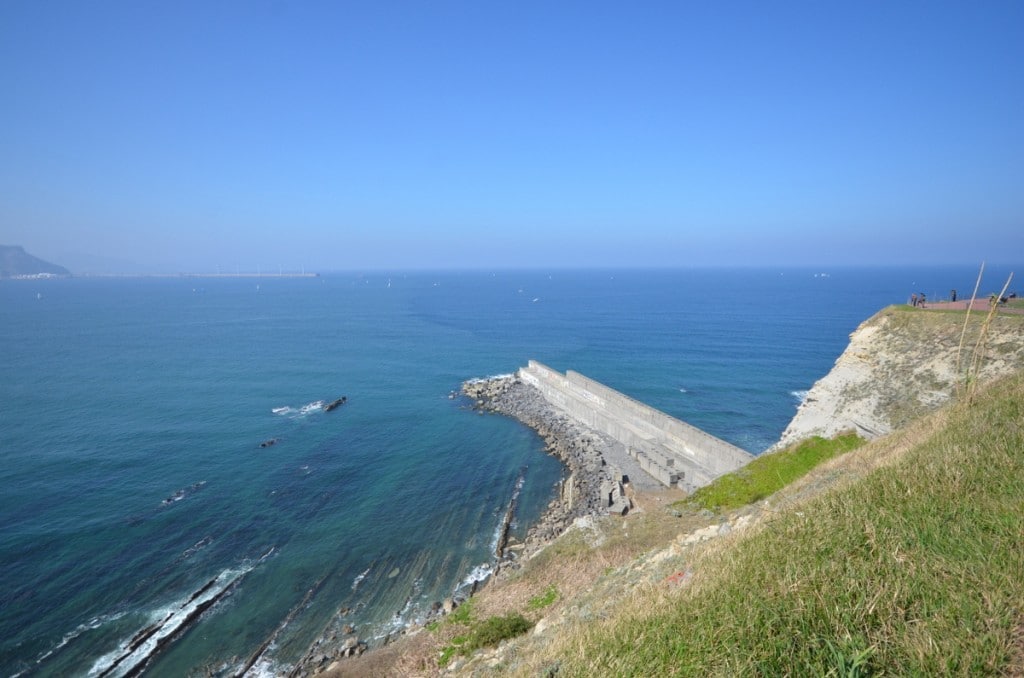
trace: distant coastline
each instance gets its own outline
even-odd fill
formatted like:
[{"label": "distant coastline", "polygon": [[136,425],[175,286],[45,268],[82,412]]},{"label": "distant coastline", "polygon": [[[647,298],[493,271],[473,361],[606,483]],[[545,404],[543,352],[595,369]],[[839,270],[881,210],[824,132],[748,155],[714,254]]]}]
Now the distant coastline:
[{"label": "distant coastline", "polygon": [[46,261],[28,253],[19,245],[0,245],[0,279],[23,280],[37,280],[57,278],[203,278],[314,278],[319,277],[319,273],[302,271],[285,272],[278,267],[278,273],[261,271],[209,272],[142,273],[134,272],[115,273],[111,272],[74,272],[62,266]]},{"label": "distant coastline", "polygon": [[68,277],[81,278],[268,278],[272,279],[287,278],[315,278],[320,277],[320,273],[310,272],[278,273],[261,273],[255,272],[245,273],[240,273],[117,273],[83,273],[73,274]]}]

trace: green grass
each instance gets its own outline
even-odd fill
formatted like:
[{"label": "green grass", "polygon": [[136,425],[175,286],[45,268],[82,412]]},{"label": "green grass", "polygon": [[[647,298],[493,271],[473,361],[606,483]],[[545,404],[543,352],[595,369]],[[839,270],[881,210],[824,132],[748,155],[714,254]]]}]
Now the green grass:
[{"label": "green grass", "polygon": [[528,601],[528,609],[533,610],[537,610],[542,609],[553,604],[558,597],[558,591],[556,586],[552,584],[541,594],[533,598]]},{"label": "green grass", "polygon": [[515,612],[500,616],[491,616],[481,621],[476,619],[473,609],[473,599],[470,598],[444,619],[444,625],[459,625],[467,627],[466,632],[455,636],[442,648],[438,662],[439,666],[444,667],[456,656],[466,656],[481,648],[497,645],[503,640],[526,633],[532,627],[532,623],[520,614]]},{"label": "green grass", "polygon": [[506,615],[490,617],[474,627],[469,636],[469,641],[466,645],[471,651],[479,648],[496,645],[502,641],[526,633],[533,625],[519,613],[511,613]]},{"label": "green grass", "polygon": [[738,471],[721,476],[708,486],[699,489],[687,499],[677,503],[680,508],[688,506],[713,510],[725,510],[734,509],[761,500],[802,476],[822,462],[861,446],[865,442],[852,432],[829,439],[814,437],[778,452],[763,455],[755,459]]},{"label": "green grass", "polygon": [[446,617],[445,621],[450,624],[469,624],[473,617],[473,609],[476,601],[472,597],[467,599]]},{"label": "green grass", "polygon": [[800,513],[782,513],[764,529],[728,550],[709,553],[689,588],[674,595],[635,600],[631,612],[595,628],[584,628],[563,647],[558,677],[604,675],[625,676],[926,675],[1019,675],[1024,648],[1017,634],[1024,623],[1024,426],[1024,376],[1020,375],[984,391],[972,405],[950,409],[944,426],[917,429],[916,442],[894,466],[884,466],[843,491],[827,493],[801,507]]}]

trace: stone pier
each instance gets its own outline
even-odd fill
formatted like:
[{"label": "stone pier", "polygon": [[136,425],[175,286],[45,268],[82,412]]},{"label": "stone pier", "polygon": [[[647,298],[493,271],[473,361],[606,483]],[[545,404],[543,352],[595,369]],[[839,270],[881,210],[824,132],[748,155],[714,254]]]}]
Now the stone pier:
[{"label": "stone pier", "polygon": [[521,380],[535,387],[547,401],[588,427],[609,436],[623,445],[644,471],[668,487],[678,487],[689,492],[708,484],[718,476],[738,469],[754,458],[752,454],[573,371],[567,371],[564,375],[533,360],[517,374]]}]

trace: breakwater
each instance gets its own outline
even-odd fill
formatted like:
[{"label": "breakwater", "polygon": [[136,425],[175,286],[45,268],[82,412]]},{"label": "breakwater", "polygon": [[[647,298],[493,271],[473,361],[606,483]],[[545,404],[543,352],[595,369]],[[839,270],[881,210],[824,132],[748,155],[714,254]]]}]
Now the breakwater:
[{"label": "breakwater", "polygon": [[545,399],[590,429],[609,436],[623,445],[644,471],[666,486],[690,491],[707,484],[722,474],[736,470],[753,459],[753,455],[729,443],[573,371],[563,374],[532,360],[518,372],[519,379],[537,389]]},{"label": "breakwater", "polygon": [[[547,452],[561,461],[568,473],[561,479],[558,495],[550,503],[538,523],[530,527],[523,545],[513,545],[513,552],[519,551],[519,556],[530,556],[568,528],[577,517],[607,512],[608,507],[603,490],[615,471],[606,464],[611,440],[590,430],[567,414],[552,406],[539,391],[512,374],[488,379],[471,380],[462,385],[462,392],[475,401],[475,409],[511,416],[536,431],[544,441]],[[496,569],[517,567],[514,561],[498,562]]]}]

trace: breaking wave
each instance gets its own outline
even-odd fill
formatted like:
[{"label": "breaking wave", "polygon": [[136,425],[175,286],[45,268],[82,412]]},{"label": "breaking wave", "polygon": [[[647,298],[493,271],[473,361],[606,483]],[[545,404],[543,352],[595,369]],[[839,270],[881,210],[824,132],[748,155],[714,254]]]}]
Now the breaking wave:
[{"label": "breaking wave", "polygon": [[506,379],[513,378],[515,374],[509,373],[503,373],[485,377],[475,378],[466,380],[466,383],[470,384],[474,384],[487,382],[493,380]]},{"label": "breaking wave", "polygon": [[161,506],[167,506],[182,500],[203,488],[208,482],[204,480],[205,481],[199,481],[186,488],[181,488],[163,500],[162,499]]},{"label": "breaking wave", "polygon": [[58,643],[38,656],[35,661],[37,666],[55,654],[84,633],[99,628],[108,622],[115,621],[126,615],[126,611],[114,614],[96,617],[80,625],[70,632],[64,635]]},{"label": "breaking wave", "polygon": [[368,568],[355,577],[351,586],[351,590],[355,591],[368,574],[372,568]]},{"label": "breaking wave", "polygon": [[298,418],[307,416],[311,413],[315,412],[322,411],[325,404],[324,400],[317,400],[296,408],[286,405],[272,408],[271,412],[276,415],[291,418]]},{"label": "breaking wave", "polygon": [[273,553],[272,548],[255,563],[251,563],[240,568],[224,570],[187,597],[150,613],[150,622],[126,640],[115,650],[97,659],[87,674],[90,678],[97,677],[133,675],[142,670],[156,654],[182,631],[195,622],[204,612],[230,593],[240,580],[257,565]]},{"label": "breaking wave", "polygon": [[459,584],[456,590],[459,590],[487,580],[493,572],[493,565],[489,563],[484,563],[474,567]]}]

